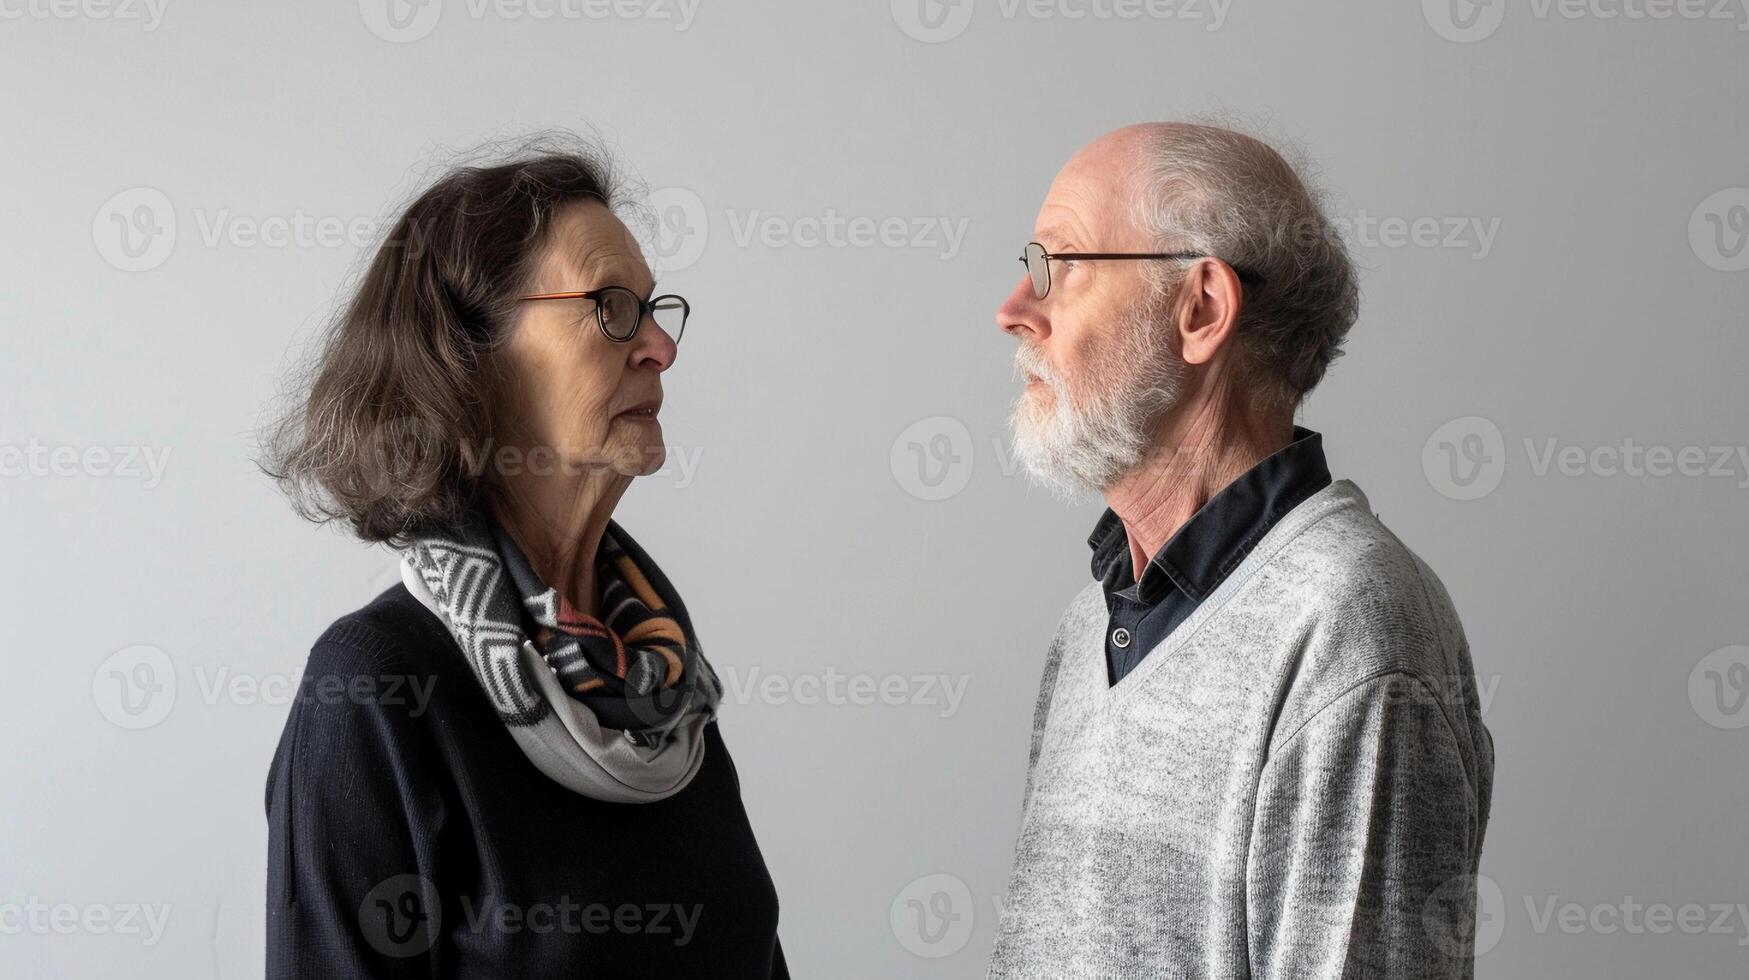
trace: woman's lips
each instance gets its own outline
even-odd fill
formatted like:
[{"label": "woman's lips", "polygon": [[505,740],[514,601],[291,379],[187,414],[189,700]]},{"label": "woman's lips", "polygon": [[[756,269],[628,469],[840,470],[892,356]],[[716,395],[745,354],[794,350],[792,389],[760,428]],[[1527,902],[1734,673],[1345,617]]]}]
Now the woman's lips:
[{"label": "woman's lips", "polygon": [[615,417],[636,422],[653,423],[658,422],[659,406],[637,406],[618,413]]}]

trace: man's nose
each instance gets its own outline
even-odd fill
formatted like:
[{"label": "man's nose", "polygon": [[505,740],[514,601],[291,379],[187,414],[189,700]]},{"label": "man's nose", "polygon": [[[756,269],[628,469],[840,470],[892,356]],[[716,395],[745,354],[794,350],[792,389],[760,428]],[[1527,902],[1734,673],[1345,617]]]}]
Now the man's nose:
[{"label": "man's nose", "polygon": [[998,328],[1019,339],[1025,339],[1029,333],[1034,340],[1041,340],[1050,333],[1049,325],[1032,293],[1030,279],[1023,275],[995,313],[995,317]]}]

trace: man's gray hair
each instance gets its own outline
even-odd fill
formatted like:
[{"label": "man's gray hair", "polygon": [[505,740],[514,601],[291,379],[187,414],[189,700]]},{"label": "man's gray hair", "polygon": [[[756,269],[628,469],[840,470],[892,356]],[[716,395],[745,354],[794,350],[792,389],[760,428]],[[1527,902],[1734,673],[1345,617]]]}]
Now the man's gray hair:
[{"label": "man's gray hair", "polygon": [[[1324,213],[1320,196],[1279,153],[1255,138],[1225,128],[1189,124],[1161,127],[1147,136],[1136,184],[1139,221],[1163,251],[1187,250],[1209,254],[1263,277],[1262,285],[1247,283],[1237,331],[1252,393],[1266,404],[1295,406],[1320,381],[1358,315],[1359,293],[1356,274],[1345,244]],[[1182,266],[1145,263],[1156,289],[1165,290],[1182,278]]]}]

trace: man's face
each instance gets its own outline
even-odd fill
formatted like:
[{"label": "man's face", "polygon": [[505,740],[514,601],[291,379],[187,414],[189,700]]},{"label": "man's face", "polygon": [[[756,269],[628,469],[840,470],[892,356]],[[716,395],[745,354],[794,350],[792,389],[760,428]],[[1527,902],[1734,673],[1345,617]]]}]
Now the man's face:
[{"label": "man's face", "polygon": [[[1174,400],[1181,369],[1170,348],[1170,296],[1160,296],[1146,278],[1140,262],[1131,260],[1079,262],[1051,259],[1051,286],[1045,299],[1037,299],[1025,273],[996,313],[998,325],[1017,339],[1016,373],[1026,384],[1011,417],[1017,455],[1038,480],[1067,497],[1101,491],[1140,464],[1150,449],[1153,424]],[[1035,238],[1049,253],[1092,252],[1155,252],[1156,245],[1135,221],[1130,190],[1123,183],[1135,149],[1121,141],[1102,140],[1082,151],[1056,176],[1035,224]]]}]

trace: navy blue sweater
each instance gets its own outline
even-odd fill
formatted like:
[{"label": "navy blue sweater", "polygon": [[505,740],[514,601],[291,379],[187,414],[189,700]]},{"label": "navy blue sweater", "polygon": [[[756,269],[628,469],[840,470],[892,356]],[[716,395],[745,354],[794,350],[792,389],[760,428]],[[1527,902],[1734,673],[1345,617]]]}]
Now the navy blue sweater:
[{"label": "navy blue sweater", "polygon": [[271,767],[266,798],[269,832],[267,976],[278,978],[788,978],[777,938],[777,897],[743,807],[736,770],[715,723],[707,726],[703,766],[686,789],[662,802],[618,805],[581,796],[552,781],[529,762],[494,711],[457,644],[437,618],[399,585],[331,626],[315,645]]}]

